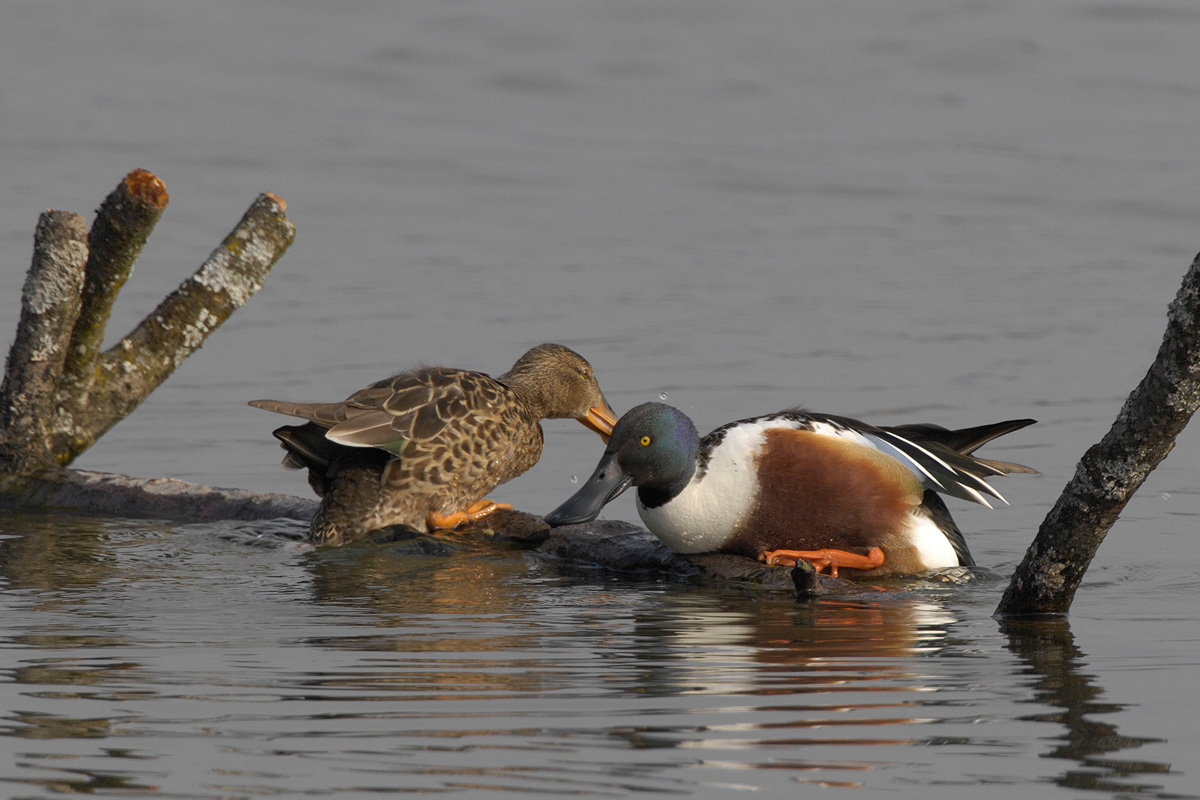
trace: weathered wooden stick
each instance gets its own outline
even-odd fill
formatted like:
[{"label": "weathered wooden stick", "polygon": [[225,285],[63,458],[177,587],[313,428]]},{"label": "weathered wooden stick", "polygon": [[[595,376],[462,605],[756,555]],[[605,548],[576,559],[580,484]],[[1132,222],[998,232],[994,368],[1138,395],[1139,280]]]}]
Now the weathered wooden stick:
[{"label": "weathered wooden stick", "polygon": [[[498,543],[537,553],[565,569],[679,581],[741,586],[749,589],[792,594],[799,588],[791,569],[766,566],[754,560],[727,554],[680,555],[672,552],[647,530],[626,522],[604,520],[552,529],[538,516],[518,511],[501,511],[481,521],[470,523],[445,538],[464,547]],[[167,478],[143,479],[123,475],[54,468],[32,475],[0,476],[0,508],[44,510],[193,522],[264,520],[286,518],[304,522],[295,528],[298,535],[307,534],[307,524],[318,504],[318,500],[278,494],[261,494],[238,489],[215,488]],[[869,590],[843,579],[810,575],[803,594],[854,594]],[[386,529],[366,539],[374,545],[387,545],[397,534]],[[412,530],[410,537],[424,537]]]},{"label": "weathered wooden stick", "polygon": [[69,414],[74,415],[87,405],[106,326],[118,293],[133,270],[135,262],[168,203],[168,195],[161,180],[150,172],[139,169],[129,173],[101,205],[88,236],[90,250],[82,292],[80,314],[74,326],[60,386],[60,401]]},{"label": "weathered wooden stick", "polygon": [[28,472],[56,465],[50,444],[61,370],[66,358],[72,329],[80,311],[80,295],[88,253],[86,224],[80,215],[57,211],[47,211],[41,215],[36,231],[33,259],[22,293],[22,311],[16,337],[9,353],[3,384],[0,388],[0,472]]},{"label": "weathered wooden stick", "polygon": [[168,478],[142,479],[123,475],[68,469],[51,469],[32,475],[0,476],[0,508],[59,510],[135,518],[145,518],[200,522],[220,520],[255,520],[281,518],[308,520],[316,510],[317,500],[270,493],[261,494],[239,489],[214,488]]},{"label": "weathered wooden stick", "polygon": [[[791,569],[767,566],[753,559],[727,554],[679,554],[673,552],[650,532],[633,524],[612,520],[597,520],[592,522],[549,529],[546,540],[538,546],[538,552],[575,568],[603,570],[610,573],[680,580],[695,580],[702,583],[735,583],[763,590],[795,593],[797,589]],[[858,587],[844,580],[821,575],[820,582],[813,583],[820,592],[822,582],[828,587],[838,587],[844,592],[857,593]]]},{"label": "weathered wooden stick", "polygon": [[1174,441],[1200,405],[1200,254],[1192,264],[1175,299],[1169,306],[1167,328],[1156,359],[1141,382],[1131,393],[1106,436],[1083,455],[1074,476],[1042,524],[1004,594],[995,613],[1003,616],[1066,613],[1096,550],[1130,498],[1173,447]]},{"label": "weathered wooden stick", "polygon": [[271,193],[261,194],[231,233],[191,277],[161,303],[137,328],[106,352],[99,353],[112,305],[168,200],[164,185],[154,174],[139,169],[128,174],[101,207],[89,237],[81,216],[52,211],[42,215],[35,238],[34,256],[23,294],[21,319],[0,388],[0,476],[12,478],[67,465],[109,429],[130,413],[192,353],[207,336],[261,287],[266,275],[294,240],[295,229],[284,213],[287,204]]},{"label": "weathered wooden stick", "polygon": [[260,289],[267,274],[293,241],[295,229],[284,213],[287,204],[271,193],[264,193],[254,202],[237,226],[192,276],[170,295],[128,335],[98,358],[88,403],[74,414],[70,426],[56,437],[55,448],[63,465],[70,462],[119,421],[130,413],[204,342],[207,336]]}]

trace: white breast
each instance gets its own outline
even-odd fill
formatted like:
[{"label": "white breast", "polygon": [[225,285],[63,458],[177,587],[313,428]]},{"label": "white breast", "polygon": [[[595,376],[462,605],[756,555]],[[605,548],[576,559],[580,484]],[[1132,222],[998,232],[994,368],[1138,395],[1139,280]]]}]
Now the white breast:
[{"label": "white breast", "polygon": [[639,499],[636,506],[646,527],[673,550],[682,553],[712,552],[724,545],[755,506],[759,488],[756,470],[756,455],[762,446],[764,429],[779,425],[775,423],[749,423],[727,430],[723,441],[714,449],[705,474],[698,479],[694,478],[680,494],[664,505],[654,508],[645,508]]}]

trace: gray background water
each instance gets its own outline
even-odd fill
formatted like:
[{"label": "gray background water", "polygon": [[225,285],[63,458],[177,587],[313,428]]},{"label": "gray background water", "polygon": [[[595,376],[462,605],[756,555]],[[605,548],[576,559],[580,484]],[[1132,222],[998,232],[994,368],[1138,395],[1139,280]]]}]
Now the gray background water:
[{"label": "gray background water", "polygon": [[[149,168],[165,180],[172,201],[122,295],[109,335],[121,336],[204,259],[261,190],[284,197],[298,237],[263,289],[145,404],[76,463],[81,467],[305,495],[302,477],[279,468],[270,415],[244,406],[249,398],[338,399],[372,380],[423,361],[501,372],[531,344],[558,340],[586,354],[617,410],[664,395],[704,428],[794,404],[881,421],[967,425],[1029,415],[1042,422],[990,449],[1044,472],[1003,482],[1011,509],[952,508],[981,565],[1007,575],[1085,448],[1102,434],[1155,352],[1177,282],[1199,248],[1200,7],[1190,2],[522,2],[6,2],[0,32],[0,328],[10,338],[38,212],[48,207],[90,213],[131,168]],[[2,790],[23,798],[77,791],[199,797],[424,791],[730,795],[759,788],[774,797],[815,783],[904,796],[1200,795],[1195,743],[1200,435],[1191,430],[1126,511],[1090,570],[1067,629],[1025,638],[990,619],[1002,580],[809,607],[717,589],[579,576],[529,557],[447,545],[448,553],[390,549],[314,554],[294,545],[248,547],[273,529],[8,516],[3,521]],[[554,507],[597,459],[596,439],[575,423],[551,422],[543,462],[494,495],[536,512]],[[606,514],[637,519],[626,497]]]}]

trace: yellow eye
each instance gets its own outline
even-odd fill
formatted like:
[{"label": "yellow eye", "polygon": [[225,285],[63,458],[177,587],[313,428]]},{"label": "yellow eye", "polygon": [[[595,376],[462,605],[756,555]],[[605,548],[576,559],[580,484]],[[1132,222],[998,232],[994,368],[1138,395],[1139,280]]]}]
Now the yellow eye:
[{"label": "yellow eye", "polygon": [[643,446],[648,446],[651,442],[651,437],[647,435],[643,435],[640,440],[640,444]]}]

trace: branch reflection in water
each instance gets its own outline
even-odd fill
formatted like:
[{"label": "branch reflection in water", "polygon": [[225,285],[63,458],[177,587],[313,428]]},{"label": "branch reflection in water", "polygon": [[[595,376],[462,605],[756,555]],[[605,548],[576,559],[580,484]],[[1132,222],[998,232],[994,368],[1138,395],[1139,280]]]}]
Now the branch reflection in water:
[{"label": "branch reflection in water", "polygon": [[1060,724],[1066,729],[1058,738],[1063,743],[1052,749],[1043,757],[1077,762],[1082,769],[1068,769],[1054,781],[1066,788],[1111,791],[1152,791],[1158,787],[1152,784],[1130,784],[1120,780],[1134,776],[1170,772],[1170,764],[1099,757],[1105,754],[1132,749],[1161,740],[1120,735],[1115,725],[1094,719],[1095,715],[1112,714],[1122,709],[1120,704],[1100,702],[1105,690],[1095,684],[1095,677],[1083,671],[1087,656],[1076,646],[1067,617],[1051,616],[1035,618],[1010,618],[1001,621],[1001,630],[1007,637],[1010,650],[1026,664],[1033,679],[1034,694],[1030,701],[1050,706],[1054,710],[1025,717],[1030,720]]}]

